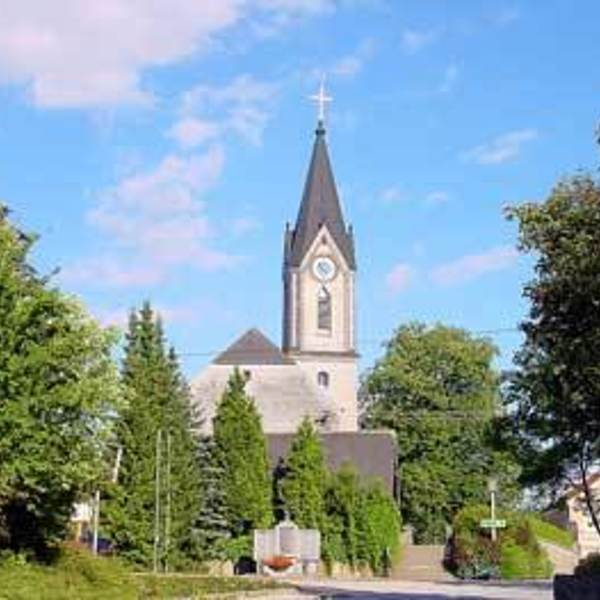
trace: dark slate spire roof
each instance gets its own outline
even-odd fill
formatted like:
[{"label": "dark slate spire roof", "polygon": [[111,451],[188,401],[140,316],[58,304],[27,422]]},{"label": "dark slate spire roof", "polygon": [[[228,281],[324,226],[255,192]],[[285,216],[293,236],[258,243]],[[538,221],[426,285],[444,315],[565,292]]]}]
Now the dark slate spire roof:
[{"label": "dark slate spire roof", "polygon": [[293,360],[286,358],[281,352],[278,347],[256,328],[252,328],[245,333],[213,361],[214,364],[229,365],[278,365],[293,364]]},{"label": "dark slate spire roof", "polygon": [[326,225],[337,245],[351,269],[356,269],[352,234],[346,227],[343,217],[332,170],[328,155],[323,124],[319,121],[311,160],[304,189],[303,196],[295,228],[291,233],[291,238],[287,244],[286,263],[294,267],[299,266],[322,225]]}]

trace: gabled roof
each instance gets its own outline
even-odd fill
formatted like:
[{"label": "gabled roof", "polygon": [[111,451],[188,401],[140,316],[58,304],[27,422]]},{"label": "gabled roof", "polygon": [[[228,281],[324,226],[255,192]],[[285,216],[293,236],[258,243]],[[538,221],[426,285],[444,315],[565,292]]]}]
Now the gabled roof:
[{"label": "gabled roof", "polygon": [[214,364],[227,365],[280,365],[293,364],[294,361],[284,356],[277,346],[270,341],[266,336],[256,328],[252,328],[245,333],[239,338],[213,361]]},{"label": "gabled roof", "polygon": [[329,159],[323,125],[319,123],[301,203],[295,227],[286,246],[286,261],[290,266],[298,267],[322,226],[326,226],[350,268],[355,269],[354,243],[351,231],[346,228]]}]

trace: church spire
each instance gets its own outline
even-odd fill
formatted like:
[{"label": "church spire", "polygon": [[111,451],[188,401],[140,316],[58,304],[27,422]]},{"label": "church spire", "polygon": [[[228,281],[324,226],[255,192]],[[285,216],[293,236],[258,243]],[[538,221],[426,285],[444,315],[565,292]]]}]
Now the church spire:
[{"label": "church spire", "polygon": [[291,267],[299,267],[307,252],[322,226],[326,226],[346,261],[349,268],[355,270],[354,244],[352,236],[346,226],[344,220],[329,158],[325,136],[324,120],[325,114],[325,103],[332,100],[325,94],[323,80],[318,94],[311,97],[319,103],[318,124],[315,132],[316,136],[301,203],[295,227],[290,236],[286,261]]}]

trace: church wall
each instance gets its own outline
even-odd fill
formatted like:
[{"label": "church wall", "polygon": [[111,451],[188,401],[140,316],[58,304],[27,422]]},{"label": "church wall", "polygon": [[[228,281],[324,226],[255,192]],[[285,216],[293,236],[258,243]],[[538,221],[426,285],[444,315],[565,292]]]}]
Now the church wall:
[{"label": "church wall", "polygon": [[[250,375],[246,388],[247,393],[254,398],[258,410],[262,418],[263,430],[267,433],[294,433],[306,415],[313,420],[319,420],[325,411],[326,400],[322,392],[308,380],[304,371],[296,364],[290,365],[239,365],[241,373],[248,371]],[[235,366],[229,365],[210,364],[191,384],[193,405],[198,408],[203,419],[202,433],[212,434],[212,420],[215,415],[217,405]]]},{"label": "church wall", "polygon": [[357,398],[358,370],[355,358],[333,357],[325,355],[303,355],[297,357],[298,364],[306,374],[309,381],[317,383],[320,372],[327,372],[329,380],[329,386],[326,393],[327,405],[332,414],[329,426],[325,428],[330,431],[343,431],[352,432],[358,430]]}]

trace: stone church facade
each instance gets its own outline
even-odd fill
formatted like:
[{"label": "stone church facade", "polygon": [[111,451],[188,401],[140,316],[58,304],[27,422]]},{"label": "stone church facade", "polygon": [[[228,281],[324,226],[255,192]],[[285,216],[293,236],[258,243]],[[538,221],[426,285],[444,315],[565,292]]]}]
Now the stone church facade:
[{"label": "stone church facade", "polygon": [[250,329],[234,342],[192,381],[192,400],[203,413],[205,433],[211,433],[213,415],[232,370],[237,367],[247,378],[246,391],[252,396],[261,415],[273,465],[286,454],[293,433],[305,417],[311,419],[320,431],[330,467],[336,468],[347,461],[352,462],[363,475],[382,477],[389,489],[393,490],[395,452],[394,437],[386,432],[358,432],[358,364],[355,291],[357,267],[352,229],[344,220],[327,148],[324,125],[320,119],[316,130],[313,149],[297,219],[293,228],[288,224],[285,229],[282,272],[283,294],[282,344],[278,347],[257,329]]}]

